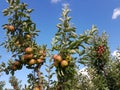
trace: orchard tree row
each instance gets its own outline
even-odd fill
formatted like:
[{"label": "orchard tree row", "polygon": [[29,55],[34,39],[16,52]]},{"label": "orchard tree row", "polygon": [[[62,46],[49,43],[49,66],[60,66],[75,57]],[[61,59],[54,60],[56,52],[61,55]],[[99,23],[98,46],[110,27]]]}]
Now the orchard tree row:
[{"label": "orchard tree row", "polygon": [[[77,34],[76,31],[76,27],[71,23],[71,19],[72,19],[69,15],[70,10],[68,6],[69,5],[64,6],[62,11],[61,18],[59,18],[60,22],[57,26],[57,30],[54,37],[51,42],[51,48],[47,48],[47,45],[38,45],[36,41],[36,36],[40,35],[38,34],[39,30],[37,30],[36,25],[32,20],[30,16],[31,12],[32,14],[33,9],[28,9],[26,3],[20,2],[20,0],[7,0],[7,2],[9,6],[5,9],[3,11],[4,16],[8,17],[8,22],[2,26],[4,31],[6,32],[6,40],[1,43],[1,47],[2,45],[7,51],[12,53],[12,58],[6,62],[2,62],[0,66],[0,72],[4,72],[5,74],[9,74],[13,75],[11,76],[9,81],[14,90],[22,90],[21,85],[21,83],[14,75],[17,71],[22,70],[24,66],[25,67],[31,70],[31,73],[28,73],[28,81],[27,85],[25,85],[24,89],[27,90],[120,90],[120,58],[111,56],[110,47],[109,49],[108,42],[108,37],[106,33],[104,32],[100,35],[96,26],[93,25],[91,29],[90,30],[86,30],[83,34]],[[88,74],[86,75],[82,74],[80,71],[80,65],[84,65],[86,67],[84,71]],[[45,66],[47,74],[45,75],[43,71],[42,73],[41,67],[42,67]],[[1,81],[0,84],[1,88],[0,90],[2,90],[5,83]],[[52,76],[56,76],[57,80],[53,80]],[[120,54],[120,49],[118,49],[118,54]],[[54,72],[55,69],[55,74]]]}]

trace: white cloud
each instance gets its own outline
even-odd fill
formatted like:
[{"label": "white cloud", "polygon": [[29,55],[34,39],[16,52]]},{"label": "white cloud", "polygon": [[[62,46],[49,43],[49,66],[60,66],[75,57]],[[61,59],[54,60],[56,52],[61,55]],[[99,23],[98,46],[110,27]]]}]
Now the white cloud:
[{"label": "white cloud", "polygon": [[64,7],[69,6],[69,3],[63,3],[62,6]]},{"label": "white cloud", "polygon": [[120,60],[120,51],[116,50],[112,53],[112,57],[113,55],[116,59]]},{"label": "white cloud", "polygon": [[62,0],[51,0],[52,3],[57,3],[61,1]]},{"label": "white cloud", "polygon": [[116,56],[116,52],[119,50],[115,50],[114,52],[113,50],[112,56]]},{"label": "white cloud", "polygon": [[119,15],[120,17],[120,8],[115,8],[113,12],[112,19],[116,19]]},{"label": "white cloud", "polygon": [[87,71],[87,67],[83,67],[83,68],[79,70],[79,74],[80,72],[83,76],[87,76],[89,78],[91,77],[89,76]]}]

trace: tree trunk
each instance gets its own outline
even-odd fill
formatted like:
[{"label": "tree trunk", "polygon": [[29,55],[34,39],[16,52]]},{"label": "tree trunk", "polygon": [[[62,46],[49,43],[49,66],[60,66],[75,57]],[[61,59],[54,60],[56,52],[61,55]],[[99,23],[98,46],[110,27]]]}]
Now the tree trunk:
[{"label": "tree trunk", "polygon": [[18,90],[17,85],[15,85],[13,86],[14,90]]},{"label": "tree trunk", "polygon": [[38,65],[37,68],[36,73],[37,71],[38,81],[39,90],[43,90],[43,87],[42,82],[40,69],[41,65]]}]

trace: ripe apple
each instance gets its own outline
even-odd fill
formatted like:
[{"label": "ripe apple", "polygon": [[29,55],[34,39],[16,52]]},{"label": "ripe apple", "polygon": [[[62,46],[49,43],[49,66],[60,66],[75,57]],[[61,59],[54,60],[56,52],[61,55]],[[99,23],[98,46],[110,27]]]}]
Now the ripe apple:
[{"label": "ripe apple", "polygon": [[41,50],[40,49],[39,54],[44,56],[45,58],[46,54],[46,51],[45,50]]},{"label": "ripe apple", "polygon": [[68,61],[64,60],[61,61],[61,66],[64,67],[68,66]]},{"label": "ripe apple", "polygon": [[42,90],[38,87],[40,86],[36,86],[32,89],[35,90]]},{"label": "ripe apple", "polygon": [[25,61],[27,59],[32,59],[33,58],[33,54],[32,53],[30,54],[25,54],[24,57]]},{"label": "ripe apple", "polygon": [[31,59],[28,63],[30,65],[36,64],[36,60],[35,59]]},{"label": "ripe apple", "polygon": [[45,61],[41,59],[37,59],[37,63],[39,64],[44,62]]},{"label": "ripe apple", "polygon": [[55,60],[58,55],[56,53],[54,56],[53,54],[53,59]]},{"label": "ripe apple", "polygon": [[14,65],[19,66],[21,64],[20,61],[16,61],[15,60]]},{"label": "ripe apple", "polygon": [[25,53],[32,53],[33,49],[31,47],[27,47],[25,50]]},{"label": "ripe apple", "polygon": [[9,31],[15,31],[15,27],[12,25],[8,25],[7,28]]},{"label": "ripe apple", "polygon": [[45,60],[45,57],[44,56],[40,56],[40,59]]},{"label": "ripe apple", "polygon": [[53,59],[58,61],[59,62],[63,61],[62,60],[62,57],[59,55],[55,55],[54,54]]}]

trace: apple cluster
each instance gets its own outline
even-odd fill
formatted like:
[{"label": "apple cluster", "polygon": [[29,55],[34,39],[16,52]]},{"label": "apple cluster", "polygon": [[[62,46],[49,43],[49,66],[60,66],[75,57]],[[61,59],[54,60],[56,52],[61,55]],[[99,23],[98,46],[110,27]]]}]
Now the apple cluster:
[{"label": "apple cluster", "polygon": [[24,62],[26,64],[30,65],[39,64],[43,63],[45,59],[46,55],[45,51],[41,50],[40,52],[39,50],[40,57],[38,58],[33,57],[35,56],[33,52],[33,48],[29,47],[28,46],[25,50],[25,54],[23,55],[21,59],[23,63]]},{"label": "apple cluster", "polygon": [[96,53],[100,55],[104,53],[104,47],[105,46],[102,45],[98,46],[96,51],[98,52]]},{"label": "apple cluster", "polygon": [[56,67],[60,65],[62,68],[63,66],[63,68],[68,66],[69,64],[69,60],[72,59],[69,55],[64,59],[63,59],[61,55],[57,54],[56,54],[54,55],[53,56],[54,62],[54,66],[56,66]]},{"label": "apple cluster", "polygon": [[22,67],[21,61],[19,60],[15,60],[9,67],[9,69],[14,70],[12,71],[20,70]]}]

